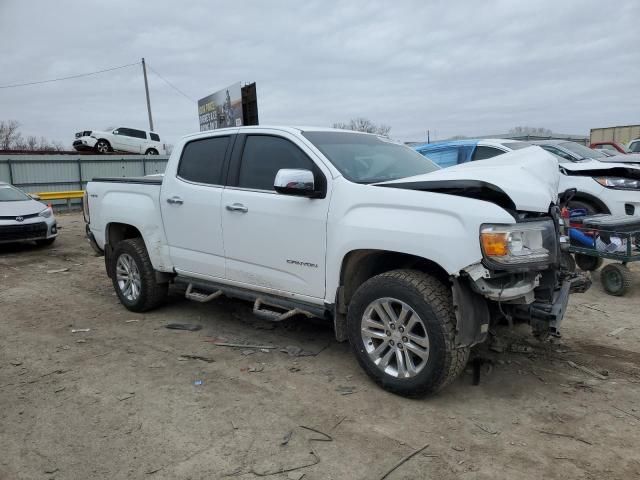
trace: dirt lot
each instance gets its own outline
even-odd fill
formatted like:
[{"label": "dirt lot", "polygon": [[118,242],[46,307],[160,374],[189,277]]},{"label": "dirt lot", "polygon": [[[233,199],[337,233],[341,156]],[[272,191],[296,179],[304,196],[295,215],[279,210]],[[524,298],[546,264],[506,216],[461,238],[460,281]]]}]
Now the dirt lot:
[{"label": "dirt lot", "polygon": [[[410,401],[384,392],[367,379],[345,345],[334,342],[329,326],[302,320],[275,325],[253,318],[249,304],[226,299],[203,305],[185,301],[176,290],[165,308],[143,315],[127,312],[118,302],[103,267],[103,259],[94,256],[84,237],[80,214],[60,215],[61,236],[52,247],[0,247],[0,479],[206,479],[218,478],[323,479],[379,479],[406,456],[429,445],[384,478],[536,479],[541,478],[627,479],[640,477],[640,274],[635,276],[639,288],[624,298],[605,296],[596,277],[589,293],[574,296],[561,343],[525,348],[525,329],[510,334],[514,351],[476,353],[495,362],[483,365],[480,385],[474,386],[469,372],[437,397]],[[213,345],[217,341],[278,347],[265,351]],[[170,322],[195,323],[203,327],[195,332],[165,329]],[[568,362],[593,369],[594,375],[573,367]]]}]

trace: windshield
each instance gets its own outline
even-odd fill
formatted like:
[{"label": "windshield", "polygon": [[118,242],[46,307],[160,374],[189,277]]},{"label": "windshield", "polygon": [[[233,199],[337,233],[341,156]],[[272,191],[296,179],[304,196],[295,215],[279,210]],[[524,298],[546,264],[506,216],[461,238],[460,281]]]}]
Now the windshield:
[{"label": "windshield", "polygon": [[31,200],[31,197],[19,190],[9,185],[0,185],[0,202],[16,201],[20,201]]},{"label": "windshield", "polygon": [[506,143],[502,143],[502,145],[512,150],[517,150],[529,147],[531,146],[531,144],[524,142],[508,142]]},{"label": "windshield", "polygon": [[571,152],[576,154],[582,158],[593,158],[591,159],[600,158],[607,158],[604,154],[598,151],[589,148],[583,145],[573,142],[564,142],[560,145]]},{"label": "windshield", "polygon": [[432,172],[439,169],[435,163],[406,146],[379,136],[345,132],[304,132],[303,135],[317,147],[348,180],[358,183],[374,183],[398,179]]}]

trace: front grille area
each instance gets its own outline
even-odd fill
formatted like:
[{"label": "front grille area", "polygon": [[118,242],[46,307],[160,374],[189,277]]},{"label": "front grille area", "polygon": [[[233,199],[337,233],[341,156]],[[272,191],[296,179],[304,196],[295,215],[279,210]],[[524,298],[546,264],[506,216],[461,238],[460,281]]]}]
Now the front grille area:
[{"label": "front grille area", "polygon": [[4,216],[0,216],[0,220],[10,220],[15,221],[17,217],[21,216],[24,219],[22,220],[27,219],[34,218],[39,216],[39,213],[36,213],[32,214],[22,215]]},{"label": "front grille area", "polygon": [[11,241],[26,240],[45,237],[47,233],[47,224],[44,222],[21,225],[10,225],[0,226],[0,241]]}]

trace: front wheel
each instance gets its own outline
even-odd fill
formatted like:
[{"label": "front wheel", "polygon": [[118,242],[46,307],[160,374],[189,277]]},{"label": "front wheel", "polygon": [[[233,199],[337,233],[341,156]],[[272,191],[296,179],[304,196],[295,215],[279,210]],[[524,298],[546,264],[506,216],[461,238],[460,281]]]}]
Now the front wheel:
[{"label": "front wheel", "polygon": [[94,148],[96,152],[100,154],[104,154],[108,153],[110,149],[110,145],[109,144],[106,140],[100,139],[96,144]]},{"label": "front wheel", "polygon": [[422,272],[411,270],[396,270],[373,277],[360,286],[350,303],[348,314],[348,336],[360,365],[373,380],[387,390],[404,396],[420,396],[438,391],[450,383],[463,371],[469,356],[469,348],[455,348],[455,317],[451,290],[437,279]]},{"label": "front wheel", "polygon": [[145,153],[145,155],[157,155],[159,154],[157,150],[153,148],[149,148]]},{"label": "front wheel", "polygon": [[142,238],[122,240],[116,246],[110,261],[110,269],[113,286],[122,304],[128,309],[135,312],[143,312],[159,306],[166,298],[168,290],[168,283],[156,283],[155,273]]}]

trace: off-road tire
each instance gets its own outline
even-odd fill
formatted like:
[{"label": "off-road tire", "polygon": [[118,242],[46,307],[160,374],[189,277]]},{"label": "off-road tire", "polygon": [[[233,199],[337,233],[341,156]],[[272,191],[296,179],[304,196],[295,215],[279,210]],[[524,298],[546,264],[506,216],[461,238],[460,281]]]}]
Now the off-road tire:
[{"label": "off-road tire", "polygon": [[[160,306],[166,299],[168,292],[168,283],[157,283],[154,269],[151,262],[142,238],[134,238],[121,241],[116,246],[110,260],[109,266],[114,289],[121,303],[129,310],[135,312],[144,312]],[[141,282],[141,291],[136,300],[131,301],[124,296],[118,284],[116,273],[116,267],[118,259],[124,253],[130,255],[135,262],[140,274]]]},{"label": "off-road tire", "polygon": [[40,239],[35,241],[36,245],[44,247],[45,246],[49,246],[53,244],[56,238],[57,237],[51,237],[53,238],[44,239]]},{"label": "off-road tire", "polygon": [[608,294],[616,296],[622,296],[626,294],[631,287],[632,283],[632,275],[629,269],[625,266],[621,264],[608,264],[601,270],[601,282],[604,289]]},{"label": "off-road tire", "polygon": [[[455,343],[456,320],[451,289],[435,278],[423,272],[414,270],[395,270],[375,276],[363,283],[358,289],[349,303],[347,322],[348,338],[360,365],[371,378],[383,388],[397,394],[410,397],[418,397],[439,391],[458,377],[464,369],[469,357],[470,348],[456,348]],[[408,304],[420,317],[426,326],[430,344],[429,356],[425,367],[414,377],[400,379],[387,374],[377,368],[368,355],[361,334],[361,320],[367,306],[375,300],[384,297],[392,297]]]},{"label": "off-road tire", "polygon": [[590,255],[575,253],[575,262],[578,267],[583,271],[594,271],[600,268],[603,264],[603,259],[599,257]]}]

